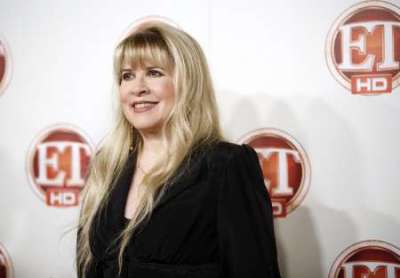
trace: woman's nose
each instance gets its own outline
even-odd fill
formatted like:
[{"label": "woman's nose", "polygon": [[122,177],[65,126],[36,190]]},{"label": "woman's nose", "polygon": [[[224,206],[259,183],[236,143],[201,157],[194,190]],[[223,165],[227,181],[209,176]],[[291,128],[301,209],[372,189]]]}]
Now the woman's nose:
[{"label": "woman's nose", "polygon": [[130,92],[134,94],[134,95],[139,96],[143,94],[145,94],[149,92],[149,88],[148,87],[144,76],[139,76],[141,75],[137,76],[136,76],[135,80],[132,85]]}]

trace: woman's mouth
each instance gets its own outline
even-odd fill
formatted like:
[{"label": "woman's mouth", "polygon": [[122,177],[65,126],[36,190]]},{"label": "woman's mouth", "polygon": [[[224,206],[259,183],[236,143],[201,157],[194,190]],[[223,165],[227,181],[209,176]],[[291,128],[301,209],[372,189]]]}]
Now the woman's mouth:
[{"label": "woman's mouth", "polygon": [[148,111],[154,108],[158,103],[159,102],[142,101],[144,102],[137,102],[133,103],[132,107],[135,113],[140,113]]}]

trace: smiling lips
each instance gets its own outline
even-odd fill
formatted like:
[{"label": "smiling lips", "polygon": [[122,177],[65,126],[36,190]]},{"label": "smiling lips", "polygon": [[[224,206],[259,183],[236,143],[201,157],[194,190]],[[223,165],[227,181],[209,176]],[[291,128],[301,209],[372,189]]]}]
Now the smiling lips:
[{"label": "smiling lips", "polygon": [[155,107],[158,103],[159,102],[149,101],[141,101],[139,102],[135,102],[131,105],[134,111],[134,112],[139,113],[148,111]]}]

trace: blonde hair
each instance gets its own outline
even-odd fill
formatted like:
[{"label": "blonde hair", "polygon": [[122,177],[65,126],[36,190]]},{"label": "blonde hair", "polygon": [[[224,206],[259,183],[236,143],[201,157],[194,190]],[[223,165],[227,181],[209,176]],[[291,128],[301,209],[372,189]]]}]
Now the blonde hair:
[{"label": "blonde hair", "polygon": [[[119,272],[122,268],[124,251],[132,234],[141,222],[148,220],[154,207],[162,196],[168,183],[174,176],[186,157],[202,146],[207,146],[223,139],[220,126],[214,90],[205,56],[199,44],[187,33],[165,23],[153,21],[140,25],[135,31],[120,42],[115,49],[114,60],[114,80],[116,85],[120,85],[122,66],[127,63],[134,64],[142,64],[147,61],[165,68],[170,68],[173,72],[175,91],[175,103],[162,128],[163,137],[167,153],[162,154],[157,164],[144,176],[139,188],[136,211],[126,227],[114,242],[120,240],[118,256]],[[142,140],[139,133],[127,120],[118,105],[115,126],[102,142],[101,146],[91,162],[88,178],[82,194],[82,204],[78,227],[77,256],[77,265],[78,277],[85,277],[86,272],[93,260],[93,255],[89,246],[90,228],[96,213],[105,208],[111,192],[128,158],[130,146],[136,154],[142,150]]]}]

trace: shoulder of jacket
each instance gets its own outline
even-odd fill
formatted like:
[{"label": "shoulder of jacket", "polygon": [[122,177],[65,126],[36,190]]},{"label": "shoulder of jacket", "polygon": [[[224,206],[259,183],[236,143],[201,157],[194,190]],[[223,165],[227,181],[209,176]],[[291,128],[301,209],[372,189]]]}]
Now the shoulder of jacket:
[{"label": "shoulder of jacket", "polygon": [[208,150],[207,154],[209,162],[210,163],[216,162],[224,164],[231,160],[234,157],[244,152],[248,147],[246,144],[239,144],[226,141],[220,141],[212,145]]}]

